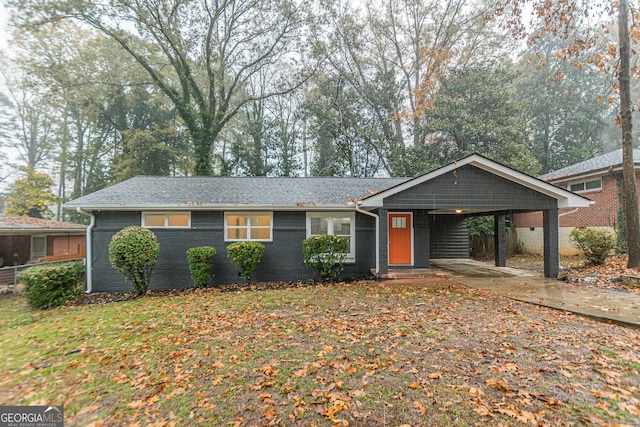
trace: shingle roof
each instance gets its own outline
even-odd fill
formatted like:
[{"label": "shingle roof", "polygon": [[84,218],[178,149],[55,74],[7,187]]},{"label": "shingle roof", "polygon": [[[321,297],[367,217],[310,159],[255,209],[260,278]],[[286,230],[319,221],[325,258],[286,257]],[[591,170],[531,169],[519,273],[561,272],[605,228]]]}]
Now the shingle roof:
[{"label": "shingle roof", "polygon": [[82,232],[86,229],[85,225],[63,222],[47,220],[29,217],[5,215],[5,216],[0,217],[0,230],[5,231],[23,231],[59,231],[70,232],[77,231]]},{"label": "shingle roof", "polygon": [[[605,169],[622,165],[622,149],[620,149],[615,151],[604,154],[576,164],[568,166],[564,168],[541,175],[537,178],[547,181],[553,181],[558,179]],[[640,149],[633,150],[634,163],[640,164]]]},{"label": "shingle roof", "polygon": [[113,208],[169,208],[230,206],[247,207],[256,205],[267,206],[347,206],[350,201],[376,193],[407,181],[410,178],[340,178],[322,177],[300,178],[264,177],[171,177],[139,176],[98,191],[69,202],[63,205],[67,208],[79,207],[88,209]]}]

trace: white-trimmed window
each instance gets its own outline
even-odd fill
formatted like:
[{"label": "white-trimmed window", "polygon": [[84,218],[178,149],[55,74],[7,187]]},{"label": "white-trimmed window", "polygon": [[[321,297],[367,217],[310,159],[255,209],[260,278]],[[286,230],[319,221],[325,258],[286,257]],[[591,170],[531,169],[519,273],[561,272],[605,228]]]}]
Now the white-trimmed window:
[{"label": "white-trimmed window", "polygon": [[149,228],[189,228],[191,225],[191,212],[142,212],[142,226]]},{"label": "white-trimmed window", "polygon": [[31,236],[31,260],[35,260],[46,257],[47,240],[47,236]]},{"label": "white-trimmed window", "polygon": [[573,192],[579,192],[596,191],[602,189],[602,179],[594,179],[596,180],[583,181],[570,184],[569,189]]},{"label": "white-trimmed window", "polygon": [[346,262],[355,262],[355,214],[344,212],[307,212],[307,237],[328,234],[346,238],[349,243],[349,251],[346,258]]},{"label": "white-trimmed window", "polygon": [[241,213],[235,212],[225,212],[225,241],[272,241],[272,234],[273,214],[269,212]]}]

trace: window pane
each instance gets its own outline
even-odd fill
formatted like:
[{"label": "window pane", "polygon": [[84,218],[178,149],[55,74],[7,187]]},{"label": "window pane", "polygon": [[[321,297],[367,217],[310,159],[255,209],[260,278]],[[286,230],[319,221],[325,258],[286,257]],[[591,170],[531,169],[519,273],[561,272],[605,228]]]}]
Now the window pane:
[{"label": "window pane", "polygon": [[227,218],[227,225],[230,226],[246,226],[247,217],[246,216],[234,215],[229,215]]},{"label": "window pane", "polygon": [[351,235],[351,224],[350,218],[333,218],[333,234],[338,235]]},{"label": "window pane", "polygon": [[599,180],[594,180],[596,181],[591,181],[586,183],[586,188],[587,190],[594,189],[600,189],[601,187],[601,181]]},{"label": "window pane", "polygon": [[31,251],[31,258],[33,259],[42,258],[46,256],[46,236],[33,236],[31,242],[32,246]]},{"label": "window pane", "polygon": [[270,228],[251,228],[251,239],[254,240],[270,240],[271,238],[271,232]]},{"label": "window pane", "polygon": [[580,183],[578,184],[572,184],[571,187],[571,191],[583,191],[584,189],[584,183]]},{"label": "window pane", "polygon": [[268,215],[262,215],[258,216],[251,216],[251,226],[267,226],[267,227],[271,225],[271,217]]},{"label": "window pane", "polygon": [[149,227],[164,227],[165,225],[165,215],[163,214],[146,214],[144,224]]},{"label": "window pane", "polygon": [[229,227],[227,230],[227,240],[246,240],[247,238],[247,229],[245,228],[239,228]]},{"label": "window pane", "polygon": [[169,214],[168,217],[168,225],[171,227],[185,227],[189,225],[189,215],[185,214]]},{"label": "window pane", "polygon": [[311,235],[320,235],[328,233],[328,218],[324,217],[317,218],[310,218],[311,226]]}]

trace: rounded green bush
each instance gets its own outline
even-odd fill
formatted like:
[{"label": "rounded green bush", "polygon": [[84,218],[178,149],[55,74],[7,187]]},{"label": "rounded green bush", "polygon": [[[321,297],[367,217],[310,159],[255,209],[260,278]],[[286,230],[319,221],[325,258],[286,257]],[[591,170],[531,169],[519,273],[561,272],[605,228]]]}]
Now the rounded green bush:
[{"label": "rounded green bush", "polygon": [[615,245],[615,239],[613,235],[606,231],[585,227],[576,227],[571,232],[569,236],[570,240],[579,250],[586,259],[587,263],[591,265],[603,265],[606,261]]},{"label": "rounded green bush", "polygon": [[144,295],[148,289],[150,278],[158,257],[160,246],[154,233],[149,229],[138,226],[130,226],[121,230],[112,237],[109,246],[109,259],[113,267],[124,275],[126,279],[131,282],[138,296]]},{"label": "rounded green bush", "polygon": [[303,255],[306,266],[312,270],[314,274],[323,278],[334,277],[344,269],[344,263],[348,250],[348,242],[346,238],[340,237],[333,235],[320,235],[309,237],[303,241]]},{"label": "rounded green bush", "polygon": [[24,291],[29,305],[35,308],[45,309],[63,305],[69,300],[77,296],[80,291],[80,284],[82,281],[84,273],[84,265],[80,262],[68,262],[70,263],[49,264],[30,267],[19,274],[18,279],[24,286]]},{"label": "rounded green bush", "polygon": [[257,242],[236,242],[227,246],[227,255],[235,264],[243,278],[249,283],[251,282],[251,274],[263,256],[264,250],[264,244]]},{"label": "rounded green bush", "polygon": [[196,286],[200,287],[208,285],[212,274],[213,263],[213,259],[216,253],[215,247],[205,246],[188,249],[186,253],[190,272],[193,281]]}]

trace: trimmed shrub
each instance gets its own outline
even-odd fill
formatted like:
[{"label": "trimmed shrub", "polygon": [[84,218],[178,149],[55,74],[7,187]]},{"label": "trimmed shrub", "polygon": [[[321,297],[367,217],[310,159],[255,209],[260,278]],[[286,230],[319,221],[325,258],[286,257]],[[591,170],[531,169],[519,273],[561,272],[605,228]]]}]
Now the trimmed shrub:
[{"label": "trimmed shrub", "polygon": [[191,276],[195,285],[199,287],[207,286],[209,283],[212,275],[213,261],[216,251],[214,247],[206,246],[187,249],[186,254]]},{"label": "trimmed shrub", "polygon": [[574,245],[582,254],[586,259],[588,265],[603,265],[606,261],[615,245],[615,239],[611,234],[605,231],[582,227],[577,227],[572,230],[569,236],[570,240]]},{"label": "trimmed shrub", "polygon": [[334,277],[344,269],[344,263],[348,250],[348,239],[332,235],[311,236],[303,241],[303,255],[306,266],[311,269],[314,274],[323,278]]},{"label": "trimmed shrub", "polygon": [[249,284],[251,281],[251,274],[254,270],[256,266],[260,261],[264,252],[264,244],[257,242],[236,242],[227,246],[227,256],[233,261],[241,275]]},{"label": "trimmed shrub", "polygon": [[28,302],[32,307],[43,309],[55,307],[63,305],[69,300],[78,295],[83,278],[84,272],[84,265],[80,262],[68,262],[70,263],[50,264],[40,265],[31,267],[18,274],[18,279],[24,286],[24,291]]},{"label": "trimmed shrub", "polygon": [[158,257],[160,246],[154,233],[149,229],[138,226],[130,226],[121,230],[112,237],[109,246],[109,259],[113,267],[124,275],[126,279],[131,282],[138,296],[144,295],[148,289],[150,278]]}]

